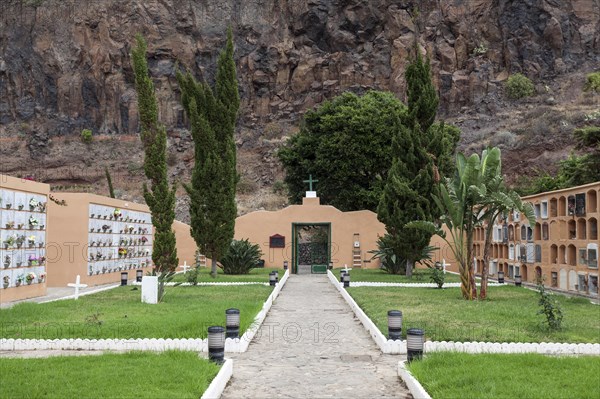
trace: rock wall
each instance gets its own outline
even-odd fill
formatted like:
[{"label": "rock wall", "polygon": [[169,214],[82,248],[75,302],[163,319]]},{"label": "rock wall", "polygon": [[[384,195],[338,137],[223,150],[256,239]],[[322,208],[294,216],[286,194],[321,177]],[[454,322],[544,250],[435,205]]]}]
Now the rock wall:
[{"label": "rock wall", "polygon": [[600,64],[600,0],[455,0],[451,1],[327,0],[2,0],[0,27],[0,133],[9,134],[25,126],[44,137],[77,133],[83,128],[92,128],[95,133],[131,134],[137,131],[136,98],[129,55],[135,33],[141,32],[149,43],[149,65],[156,84],[162,121],[171,129],[184,126],[184,114],[178,102],[174,72],[177,64],[210,81],[213,77],[217,55],[224,42],[227,25],[233,26],[242,103],[240,127],[252,130],[273,121],[294,123],[302,112],[344,90],[363,91],[369,88],[388,89],[403,96],[404,68],[416,34],[421,48],[431,56],[436,82],[439,88],[443,112],[449,113],[474,104],[481,112],[493,112],[501,81],[511,73],[520,72],[540,80]]}]

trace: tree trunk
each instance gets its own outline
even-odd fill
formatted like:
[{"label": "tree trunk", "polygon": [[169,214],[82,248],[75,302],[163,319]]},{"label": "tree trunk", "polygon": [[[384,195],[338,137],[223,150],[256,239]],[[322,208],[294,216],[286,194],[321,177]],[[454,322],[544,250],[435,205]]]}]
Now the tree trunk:
[{"label": "tree trunk", "polygon": [[481,281],[481,285],[479,297],[481,299],[486,299],[487,297],[488,274],[490,253],[491,245],[491,240],[493,229],[493,224],[488,219],[488,224],[486,228],[486,232],[484,245],[483,262]]},{"label": "tree trunk", "polygon": [[212,258],[211,261],[211,276],[214,278],[218,277],[217,276],[217,260],[214,258]]},{"label": "tree trunk", "polygon": [[412,279],[413,269],[414,262],[407,260],[406,263],[406,276]]},{"label": "tree trunk", "polygon": [[469,290],[469,294],[467,299],[472,300],[477,298],[477,288],[475,282],[474,268],[473,261],[473,237],[474,231],[473,226],[471,221],[471,225],[468,231],[467,236],[466,261],[466,265],[469,283],[468,290]]}]

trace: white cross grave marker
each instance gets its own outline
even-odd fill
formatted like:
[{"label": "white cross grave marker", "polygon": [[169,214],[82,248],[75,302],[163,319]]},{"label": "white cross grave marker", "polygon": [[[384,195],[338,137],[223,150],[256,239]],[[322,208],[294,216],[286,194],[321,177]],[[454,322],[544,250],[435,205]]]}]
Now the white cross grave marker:
[{"label": "white cross grave marker", "polygon": [[184,260],[184,265],[180,266],[183,270],[184,275],[187,271],[187,269],[188,269],[192,268],[186,264],[188,263],[185,261]]},{"label": "white cross grave marker", "polygon": [[67,285],[70,287],[76,288],[75,289],[74,299],[77,300],[79,296],[79,289],[81,288],[85,288],[89,285],[85,284],[81,284],[80,281],[80,275],[77,275],[75,283],[68,283]]}]

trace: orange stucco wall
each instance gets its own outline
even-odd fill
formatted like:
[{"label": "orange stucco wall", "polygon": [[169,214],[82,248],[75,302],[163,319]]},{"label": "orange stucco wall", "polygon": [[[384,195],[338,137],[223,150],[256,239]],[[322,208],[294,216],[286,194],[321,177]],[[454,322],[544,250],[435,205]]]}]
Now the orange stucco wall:
[{"label": "orange stucco wall", "polygon": [[176,235],[177,249],[177,253],[179,260],[179,265],[183,265],[184,261],[189,266],[195,266],[195,254],[197,246],[194,240],[190,234],[190,226],[182,222],[178,221],[174,221],[173,225],[173,229]]},{"label": "orange stucco wall", "polygon": [[[48,201],[49,185],[42,183],[12,177],[5,175],[0,175],[0,189],[6,193],[18,193],[23,199],[19,204],[13,203],[10,209],[6,209],[6,200],[0,206],[0,216],[2,239],[6,239],[8,234],[13,235],[23,235],[27,236],[35,234],[38,239],[34,249],[25,244],[20,248],[5,249],[4,244],[0,242],[1,247],[0,272],[2,277],[9,276],[10,286],[4,290],[2,278],[0,281],[0,302],[7,302],[39,296],[46,295],[46,282],[35,282],[29,285],[25,282],[17,288],[15,284],[15,276],[29,272],[43,270],[44,265],[29,267],[25,260],[22,267],[16,267],[15,257],[15,250],[20,252],[24,260],[31,254],[38,256],[44,255],[47,243],[47,230],[50,224],[46,215],[41,212],[29,212],[26,198],[33,194],[47,203]],[[13,222],[18,223],[28,219],[32,215],[38,219],[40,223],[44,223],[45,229],[35,228],[35,232],[26,226],[20,229],[16,226],[11,229],[6,229],[6,222]],[[4,268],[4,260],[7,255],[12,259],[9,268]],[[18,204],[23,205],[23,210],[18,210]],[[42,249],[37,245],[43,243]]]},{"label": "orange stucco wall", "polygon": [[[260,245],[265,263],[265,267],[283,267],[283,262],[287,260],[292,267],[292,223],[331,223],[331,255],[334,267],[342,267],[346,263],[350,268],[353,263],[353,254],[355,233],[359,233],[360,250],[363,267],[371,268],[379,267],[379,261],[370,261],[371,257],[368,251],[377,248],[376,242],[378,237],[385,233],[385,226],[377,220],[376,213],[369,211],[343,212],[331,206],[320,205],[318,198],[305,198],[303,205],[292,205],[278,211],[258,211],[236,218],[235,239],[248,239],[252,242]],[[285,236],[285,248],[269,248],[269,237],[277,234]]]}]

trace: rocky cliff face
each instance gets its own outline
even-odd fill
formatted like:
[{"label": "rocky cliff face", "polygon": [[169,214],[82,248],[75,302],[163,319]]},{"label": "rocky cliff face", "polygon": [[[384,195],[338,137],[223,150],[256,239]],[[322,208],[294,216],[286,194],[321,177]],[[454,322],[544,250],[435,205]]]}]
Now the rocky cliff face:
[{"label": "rocky cliff face", "polygon": [[52,158],[53,150],[46,148],[53,137],[79,133],[84,128],[91,128],[95,134],[133,135],[138,131],[136,100],[129,54],[135,33],[141,32],[149,42],[149,66],[155,80],[162,122],[173,132],[171,142],[184,153],[187,147],[185,134],[176,133],[185,123],[174,75],[177,64],[210,81],[213,77],[217,54],[224,43],[226,27],[233,26],[242,103],[238,143],[243,150],[262,147],[265,135],[274,139],[295,126],[302,112],[345,90],[361,92],[370,88],[385,89],[403,95],[405,63],[415,39],[432,59],[434,78],[439,89],[443,116],[451,116],[465,107],[493,116],[501,105],[501,82],[511,73],[522,72],[539,82],[577,71],[588,71],[600,64],[600,0],[455,0],[451,1],[335,0],[88,0],[2,0],[0,28],[0,134],[7,140],[19,133],[26,134],[29,152]]}]

